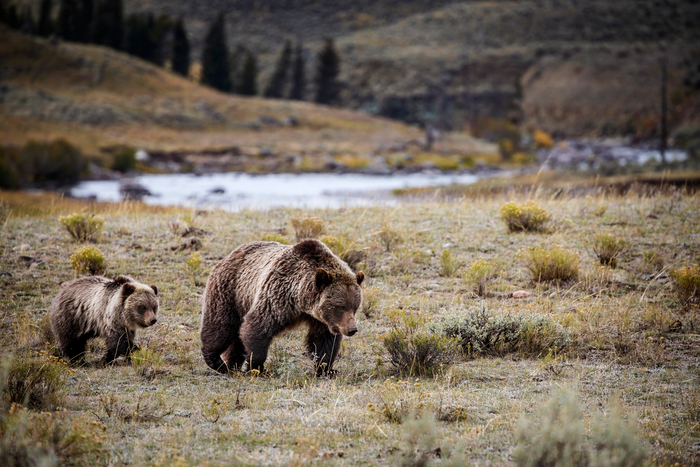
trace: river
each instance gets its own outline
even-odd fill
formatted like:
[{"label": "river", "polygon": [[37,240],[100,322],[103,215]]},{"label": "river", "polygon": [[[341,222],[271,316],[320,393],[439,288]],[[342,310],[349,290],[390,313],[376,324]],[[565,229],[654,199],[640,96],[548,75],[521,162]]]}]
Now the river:
[{"label": "river", "polygon": [[[243,173],[223,173],[202,175],[182,174],[144,175],[132,179],[150,191],[151,195],[144,198],[144,203],[156,205],[174,205],[201,208],[218,208],[233,211],[244,209],[265,209],[281,207],[310,208],[339,208],[352,206],[395,205],[401,201],[391,194],[391,190],[402,188],[449,185],[454,183],[467,184],[474,183],[479,177],[472,174],[449,174],[425,173],[384,175],[312,173],[304,174],[275,174],[255,175]],[[95,197],[100,201],[117,201],[121,199],[119,181],[84,181],[70,191],[76,197]]]}]

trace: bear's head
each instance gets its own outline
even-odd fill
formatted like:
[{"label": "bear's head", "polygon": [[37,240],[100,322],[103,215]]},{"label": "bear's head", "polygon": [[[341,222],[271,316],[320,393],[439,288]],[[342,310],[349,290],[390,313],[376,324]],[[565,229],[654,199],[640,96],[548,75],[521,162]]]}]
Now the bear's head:
[{"label": "bear's head", "polygon": [[125,317],[127,326],[132,329],[143,328],[147,328],[157,323],[157,315],[159,307],[159,303],[157,287],[153,285],[149,286],[142,284],[133,282],[129,282],[122,285],[122,297]]},{"label": "bear's head", "polygon": [[306,240],[294,246],[294,250],[315,267],[310,270],[314,275],[311,286],[315,300],[310,314],[327,325],[330,332],[336,335],[353,336],[357,331],[355,315],[362,302],[362,290],[360,286],[364,279],[364,272],[353,273],[347,265],[330,251],[327,247],[317,240]]}]

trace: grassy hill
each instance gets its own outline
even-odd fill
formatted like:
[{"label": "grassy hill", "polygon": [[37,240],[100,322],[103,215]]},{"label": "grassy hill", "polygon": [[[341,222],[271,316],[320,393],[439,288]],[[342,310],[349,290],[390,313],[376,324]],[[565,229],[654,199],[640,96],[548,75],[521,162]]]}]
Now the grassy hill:
[{"label": "grassy hill", "polygon": [[89,155],[98,156],[109,146],[124,145],[154,151],[197,151],[237,146],[243,151],[257,154],[266,149],[274,154],[343,152],[354,155],[370,153],[378,147],[419,137],[420,131],[402,124],[360,113],[299,102],[276,101],[227,95],[202,86],[138,59],[103,47],[64,43],[53,44],[46,40],[26,36],[0,26],[0,56],[3,62],[0,89],[0,140],[7,144],[22,144],[30,139],[45,141],[62,136]]},{"label": "grassy hill", "polygon": [[[700,4],[678,0],[661,3],[653,0],[590,1],[554,0],[431,2],[422,0],[369,2],[292,0],[270,0],[251,2],[224,0],[203,6],[195,2],[131,0],[126,3],[128,11],[154,11],[187,18],[196,51],[210,21],[219,10],[227,13],[230,46],[242,44],[260,55],[262,68],[261,81],[266,82],[284,40],[303,39],[308,47],[311,75],[315,53],[323,37],[336,37],[342,57],[341,76],[345,84],[344,105],[410,122],[444,124],[456,129],[485,117],[510,118],[521,116],[527,124],[564,135],[597,136],[612,134],[633,134],[643,137],[652,136],[658,107],[661,50],[668,48],[673,109],[679,113],[674,126],[697,121],[697,115],[689,117],[687,107],[697,108],[697,101],[686,96],[680,82],[692,63],[698,63],[700,36]],[[556,116],[545,117],[542,113],[556,108]],[[558,88],[551,96],[545,92],[552,87]],[[605,107],[603,122],[600,107]]]}]

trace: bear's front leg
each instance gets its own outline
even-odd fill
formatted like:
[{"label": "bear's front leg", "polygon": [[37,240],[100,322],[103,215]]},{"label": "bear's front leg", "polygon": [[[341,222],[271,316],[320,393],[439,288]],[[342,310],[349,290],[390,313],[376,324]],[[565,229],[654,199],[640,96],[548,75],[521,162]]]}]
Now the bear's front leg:
[{"label": "bear's front leg", "polygon": [[262,374],[269,349],[273,337],[281,332],[285,327],[276,322],[270,312],[263,311],[259,308],[246,314],[240,332],[240,338],[246,350],[246,355],[245,360],[248,364],[248,370],[257,370]]},{"label": "bear's front leg", "polygon": [[107,350],[102,360],[102,364],[108,364],[112,362],[120,356],[124,355],[128,358],[131,352],[139,349],[134,343],[135,332],[127,329],[115,329],[105,338]]},{"label": "bear's front leg", "polygon": [[315,365],[317,376],[333,374],[334,370],[332,369],[334,362],[339,354],[343,336],[340,334],[335,335],[330,332],[327,325],[316,320],[310,320],[308,332],[306,338],[306,347],[307,351],[311,356]]}]

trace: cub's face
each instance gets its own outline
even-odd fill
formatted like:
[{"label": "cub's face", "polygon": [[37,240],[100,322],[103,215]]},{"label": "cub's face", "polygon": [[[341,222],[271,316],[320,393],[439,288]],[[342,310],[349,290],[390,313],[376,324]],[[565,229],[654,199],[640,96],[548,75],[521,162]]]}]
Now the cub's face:
[{"label": "cub's face", "polygon": [[153,290],[139,288],[137,289],[131,284],[125,284],[123,293],[126,294],[125,303],[125,309],[127,313],[129,321],[136,327],[143,328],[149,327],[157,323],[157,315],[159,308],[159,300],[157,294],[157,289],[154,285],[149,288]]},{"label": "cub's face", "polygon": [[327,324],[331,333],[347,336],[353,336],[357,331],[355,315],[362,302],[362,291],[360,285],[365,276],[361,271],[351,281],[344,277],[340,280],[337,278],[333,279],[325,270],[318,268],[317,273],[317,288],[321,282],[320,312],[322,320]]}]

